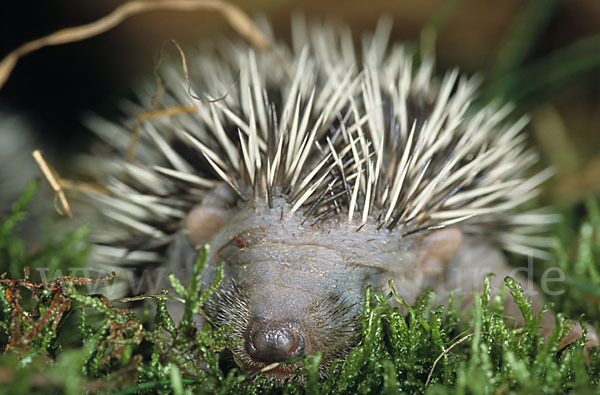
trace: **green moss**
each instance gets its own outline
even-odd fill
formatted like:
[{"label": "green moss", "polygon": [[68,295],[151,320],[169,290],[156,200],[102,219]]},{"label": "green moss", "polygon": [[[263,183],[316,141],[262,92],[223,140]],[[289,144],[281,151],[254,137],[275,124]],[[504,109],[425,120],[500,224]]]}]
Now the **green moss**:
[{"label": "green moss", "polygon": [[[534,314],[519,285],[510,278],[506,278],[507,296],[515,300],[526,324],[524,328],[512,329],[503,317],[501,296],[492,297],[488,278],[472,309],[466,312],[458,311],[452,297],[448,308],[433,305],[433,291],[425,292],[414,305],[408,305],[394,292],[384,296],[366,289],[360,344],[343,360],[335,361],[325,381],[318,377],[319,355],[305,358],[306,372],[303,386],[296,379],[281,386],[262,377],[252,378],[235,368],[224,370],[219,367],[221,352],[232,344],[228,334],[231,328],[215,328],[209,324],[198,330],[193,317],[201,312],[202,305],[217,288],[222,278],[222,267],[218,270],[217,280],[205,290],[200,290],[200,276],[205,264],[208,246],[202,251],[187,285],[171,276],[172,285],[186,303],[184,316],[179,324],[174,323],[166,309],[166,294],[150,296],[156,306],[152,327],[145,326],[141,318],[101,297],[87,294],[84,286],[95,280],[72,277],[57,278],[44,283],[4,279],[0,285],[0,332],[4,334],[0,362],[1,391],[8,393],[79,393],[83,391],[129,393],[338,393],[488,393],[492,392],[539,393],[557,393],[561,392],[596,393],[600,390],[600,351],[593,349],[589,365],[584,360],[582,337],[566,349],[559,349],[559,342],[571,326],[564,316],[577,317],[583,313],[598,327],[600,318],[597,311],[598,265],[600,254],[600,211],[596,200],[587,201],[588,217],[584,220],[572,245],[567,246],[557,240],[555,263],[565,271],[570,291],[554,299],[559,311],[555,329],[546,342],[537,335],[541,315]],[[6,240],[0,244],[0,255],[4,257],[2,270],[10,269],[12,258],[26,263],[44,256],[64,264],[63,269],[84,258],[88,248],[83,239],[85,231],[76,231],[61,242],[49,245],[34,256],[15,251]],[[36,187],[33,183],[0,226],[7,240],[22,242],[12,230],[20,218],[24,218],[27,203]],[[391,298],[407,310],[406,317],[388,303]],[[73,340],[60,343],[66,337]]]}]

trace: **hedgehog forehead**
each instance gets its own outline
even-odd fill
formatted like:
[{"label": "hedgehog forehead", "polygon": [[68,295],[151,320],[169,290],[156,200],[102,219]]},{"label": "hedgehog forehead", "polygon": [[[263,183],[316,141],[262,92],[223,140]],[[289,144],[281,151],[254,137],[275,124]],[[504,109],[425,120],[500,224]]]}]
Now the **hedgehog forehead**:
[{"label": "hedgehog forehead", "polygon": [[319,258],[326,266],[329,261],[332,265],[369,267],[379,270],[395,271],[404,268],[409,271],[414,265],[414,243],[411,237],[403,237],[400,233],[378,228],[374,221],[363,226],[360,231],[356,231],[357,222],[349,224],[340,218],[317,222],[308,222],[302,213],[292,212],[284,197],[273,200],[272,208],[263,199],[255,199],[240,206],[233,211],[228,221],[215,237],[212,243],[218,255],[235,255],[240,262],[248,263],[253,259],[248,255],[243,255],[252,249],[265,249],[271,257],[279,257],[274,259],[285,260],[290,256],[289,249],[295,250],[292,255],[301,259],[301,255],[316,257],[315,251],[320,249]]}]

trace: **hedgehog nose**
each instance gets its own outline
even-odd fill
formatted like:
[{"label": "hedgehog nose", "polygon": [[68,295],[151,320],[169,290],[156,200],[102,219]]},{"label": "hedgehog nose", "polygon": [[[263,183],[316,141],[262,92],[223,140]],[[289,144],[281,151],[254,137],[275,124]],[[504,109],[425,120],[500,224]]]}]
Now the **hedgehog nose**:
[{"label": "hedgehog nose", "polygon": [[279,362],[299,357],[304,355],[304,339],[296,328],[288,323],[266,323],[254,322],[246,332],[245,338],[246,348],[252,358],[259,361],[267,363]]}]

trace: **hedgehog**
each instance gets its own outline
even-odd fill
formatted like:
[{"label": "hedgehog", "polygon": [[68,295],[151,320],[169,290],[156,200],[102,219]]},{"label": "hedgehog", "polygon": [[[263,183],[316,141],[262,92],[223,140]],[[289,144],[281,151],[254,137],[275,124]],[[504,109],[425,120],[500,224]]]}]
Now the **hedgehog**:
[{"label": "hedgehog", "polygon": [[[348,28],[308,23],[297,17],[292,24],[292,45],[274,44],[273,53],[257,52],[249,45],[229,38],[207,45],[192,56],[187,50],[188,76],[175,64],[162,68],[161,108],[193,108],[182,114],[145,120],[133,160],[125,160],[134,126],[90,116],[88,126],[114,149],[111,153],[84,160],[82,166],[97,176],[104,192],[87,191],[90,210],[98,210],[92,261],[101,264],[151,273],[157,287],[166,285],[164,274],[169,271],[188,275],[201,247],[208,242],[211,247],[202,281],[210,285],[220,262],[224,263],[224,282],[202,309],[216,326],[231,325],[238,344],[231,351],[242,370],[259,371],[270,364],[322,352],[320,374],[325,375],[334,358],[344,358],[357,343],[365,287],[388,293],[391,279],[398,294],[409,304],[428,287],[436,290],[438,304],[447,303],[449,293],[457,288],[469,293],[492,271],[496,288],[510,272],[504,250],[546,259],[549,239],[539,235],[558,218],[554,214],[537,210],[525,212],[519,208],[538,194],[539,186],[552,175],[552,169],[532,172],[539,156],[526,142],[526,117],[515,119],[511,104],[474,105],[480,80],[452,70],[437,78],[433,59],[417,60],[409,46],[389,44],[391,21],[383,18],[373,34],[363,36],[359,52]],[[153,106],[155,87],[141,87],[138,103],[125,102],[126,112],[134,115]],[[280,381],[294,376],[303,362],[282,365],[264,374]],[[551,330],[555,323],[551,315],[542,324]],[[534,298],[534,309],[541,310],[543,298]],[[533,285],[516,274],[516,278],[533,290]]]}]

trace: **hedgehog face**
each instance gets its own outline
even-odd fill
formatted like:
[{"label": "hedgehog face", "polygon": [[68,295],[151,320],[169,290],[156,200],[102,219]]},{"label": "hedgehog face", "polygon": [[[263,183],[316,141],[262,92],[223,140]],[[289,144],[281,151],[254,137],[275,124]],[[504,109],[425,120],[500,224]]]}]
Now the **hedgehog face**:
[{"label": "hedgehog face", "polygon": [[[322,352],[321,374],[325,375],[334,358],[345,357],[357,342],[365,288],[370,285],[378,291],[386,290],[388,279],[393,279],[399,292],[408,300],[412,300],[420,290],[423,277],[415,250],[415,239],[398,236],[370,225],[363,227],[360,232],[350,231],[339,223],[333,221],[311,225],[303,223],[303,215],[291,213],[284,198],[274,200],[272,208],[260,199],[241,204],[228,215],[228,219],[211,240],[210,267],[214,269],[220,261],[225,263],[225,283],[205,306],[206,313],[217,326],[232,325],[234,329],[233,336],[241,341],[232,351],[236,359],[244,370],[259,371],[272,364]],[[268,376],[280,380],[293,377],[301,363],[289,363],[266,372]],[[191,213],[188,217],[188,235],[202,233],[203,222],[196,225],[190,222],[194,218],[207,218],[205,214]],[[199,212],[211,212],[214,208],[200,207]],[[376,257],[372,251],[380,251]]]}]

